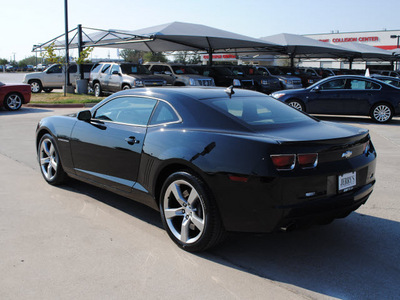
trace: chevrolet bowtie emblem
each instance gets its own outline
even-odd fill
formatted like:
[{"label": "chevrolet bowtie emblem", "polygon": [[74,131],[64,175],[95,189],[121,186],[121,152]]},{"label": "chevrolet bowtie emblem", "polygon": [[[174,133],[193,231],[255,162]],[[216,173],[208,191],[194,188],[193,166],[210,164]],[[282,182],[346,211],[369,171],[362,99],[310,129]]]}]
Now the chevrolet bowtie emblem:
[{"label": "chevrolet bowtie emblem", "polygon": [[347,151],[343,153],[342,154],[342,158],[348,158],[352,155],[352,151]]}]

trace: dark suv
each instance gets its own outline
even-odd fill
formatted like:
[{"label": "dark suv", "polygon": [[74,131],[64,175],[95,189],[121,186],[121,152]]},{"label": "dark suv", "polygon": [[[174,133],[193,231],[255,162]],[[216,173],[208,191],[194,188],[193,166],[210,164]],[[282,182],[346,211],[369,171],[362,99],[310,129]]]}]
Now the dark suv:
[{"label": "dark suv", "polygon": [[155,63],[150,62],[145,64],[150,71],[158,76],[160,76],[166,80],[168,85],[181,86],[215,86],[214,80],[209,77],[200,75],[198,72],[189,66],[181,64]]},{"label": "dark suv", "polygon": [[266,74],[259,70],[255,67],[251,66],[245,66],[239,65],[237,66],[232,66],[231,68],[234,74],[238,76],[242,76],[244,78],[248,78],[253,80],[255,89],[260,92],[268,94],[282,89],[281,87],[280,80],[277,78]]},{"label": "dark suv", "polygon": [[323,78],[315,72],[315,70],[310,69],[306,72],[304,69],[287,67],[279,67],[283,72],[289,75],[295,76],[300,78],[302,83],[303,87],[307,87],[317,82]]},{"label": "dark suv", "polygon": [[275,66],[256,66],[256,67],[260,73],[261,71],[263,74],[272,76],[276,77],[280,81],[281,89],[298,89],[303,87],[302,83],[300,78],[295,76],[285,74],[282,70]]},{"label": "dark suv", "polygon": [[98,63],[94,65],[90,73],[89,85],[94,89],[95,96],[101,96],[103,92],[116,92],[121,90],[147,86],[161,86],[166,85],[166,81],[161,77],[152,75],[150,71],[143,65],[131,63],[113,63],[105,62],[103,63]]},{"label": "dark suv", "polygon": [[225,65],[216,66],[194,65],[195,66],[190,66],[201,74],[205,76],[209,76],[213,78],[216,86],[228,87],[233,85],[234,86],[240,88],[250,89],[255,90],[254,80],[250,78],[243,76],[239,75],[235,75],[230,66],[223,66]]}]

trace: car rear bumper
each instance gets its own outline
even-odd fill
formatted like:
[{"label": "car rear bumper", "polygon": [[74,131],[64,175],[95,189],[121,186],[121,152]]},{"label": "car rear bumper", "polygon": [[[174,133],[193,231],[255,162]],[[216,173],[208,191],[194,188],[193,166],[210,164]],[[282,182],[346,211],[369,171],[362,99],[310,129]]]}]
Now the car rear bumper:
[{"label": "car rear bumper", "polygon": [[[338,171],[323,173],[317,172],[313,175],[277,177],[249,177],[247,182],[231,182],[222,175],[218,176],[217,185],[212,186],[226,231],[253,232],[271,232],[286,228],[300,227],[305,224],[320,223],[336,218],[344,217],[366,202],[374,187],[376,162],[375,155],[368,158],[369,162],[357,166],[353,165],[353,169],[346,169],[342,172]],[[352,189],[345,192],[338,190],[338,176],[350,172],[357,172],[357,183]]]},{"label": "car rear bumper", "polygon": [[318,200],[294,205],[277,207],[277,209],[282,210],[283,214],[282,220],[278,222],[274,230],[288,230],[309,225],[311,224],[328,222],[333,219],[346,217],[349,214],[357,209],[366,202],[373,190],[375,181],[370,183],[353,191],[327,198],[323,198]]}]

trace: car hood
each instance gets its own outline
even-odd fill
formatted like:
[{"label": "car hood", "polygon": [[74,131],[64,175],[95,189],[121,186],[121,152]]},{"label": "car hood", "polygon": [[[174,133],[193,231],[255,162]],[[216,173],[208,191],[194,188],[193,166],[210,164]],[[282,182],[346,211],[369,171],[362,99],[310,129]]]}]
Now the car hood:
[{"label": "car hood", "polygon": [[178,78],[180,76],[189,77],[195,79],[206,79],[210,80],[213,78],[204,76],[201,75],[193,74],[177,74]]},{"label": "car hood", "polygon": [[134,78],[142,79],[146,79],[157,80],[163,81],[163,78],[162,78],[158,76],[142,74],[128,74],[126,75]]},{"label": "car hood", "polygon": [[295,76],[287,75],[273,75],[273,76],[278,78],[281,79],[297,80],[300,80],[300,78]]},{"label": "car hood", "polygon": [[272,94],[273,97],[273,94],[278,93],[284,93],[285,95],[298,94],[305,92],[309,89],[307,88],[303,88],[299,89],[289,89],[278,91]]}]

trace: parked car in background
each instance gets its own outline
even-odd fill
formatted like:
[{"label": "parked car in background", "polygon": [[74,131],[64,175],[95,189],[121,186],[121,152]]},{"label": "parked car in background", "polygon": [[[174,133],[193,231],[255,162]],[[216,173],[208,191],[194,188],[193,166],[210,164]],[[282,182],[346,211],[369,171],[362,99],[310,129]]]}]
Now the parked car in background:
[{"label": "parked car in background", "polygon": [[295,89],[302,88],[303,86],[299,77],[288,75],[278,68],[279,67],[273,66],[256,66],[257,69],[263,72],[263,74],[268,75],[274,76],[280,80],[281,88],[284,89]]},{"label": "parked car in background", "polygon": [[9,65],[9,64],[5,66],[6,73],[7,72],[15,72],[17,69],[17,67],[12,65]]},{"label": "parked car in background", "polygon": [[385,76],[396,77],[400,78],[400,73],[398,71],[382,70],[371,70],[370,73],[373,74],[377,74]]},{"label": "parked car in background", "polygon": [[27,65],[27,71],[34,71],[34,66],[32,65]]},{"label": "parked car in background", "polygon": [[8,110],[16,111],[21,108],[22,104],[26,104],[30,102],[31,97],[31,93],[30,86],[26,84],[8,84],[0,82],[0,105]]},{"label": "parked car in background", "polygon": [[126,89],[148,86],[162,86],[167,84],[166,80],[159,76],[155,76],[143,65],[131,63],[116,63],[104,62],[95,64],[90,72],[89,84],[93,89],[96,97],[101,96],[105,92],[111,93]]},{"label": "parked car in background", "polygon": [[235,75],[233,71],[229,66],[221,65],[212,66],[200,65],[190,66],[202,75],[212,77],[214,81],[216,86],[225,87],[233,86],[235,87],[247,89],[255,90],[254,80],[250,78],[243,76],[239,75]]},{"label": "parked car in background", "polygon": [[375,121],[381,123],[389,122],[393,116],[400,114],[400,89],[376,79],[370,78],[364,76],[346,75],[342,75],[327,78],[305,89],[279,91],[272,94],[273,97],[287,104],[307,113],[322,114],[351,115],[362,115],[369,116]]},{"label": "parked car in background", "polygon": [[[32,93],[39,93],[43,90],[47,93],[52,91],[54,89],[60,89],[65,85],[65,81],[64,66],[60,64],[55,64],[48,67],[45,71],[41,72],[36,72],[30,73],[25,75],[23,82],[30,85]],[[72,86],[76,86],[76,80],[81,79],[78,70],[78,66],[75,64],[70,64],[68,71],[70,82]],[[81,66],[84,72],[84,79],[89,79],[89,75],[92,64],[82,64]]]},{"label": "parked car in background", "polygon": [[386,83],[394,86],[400,88],[400,78],[394,77],[380,75],[374,74],[369,77],[380,80]]},{"label": "parked car in background", "polygon": [[332,76],[338,75],[340,74],[336,74],[333,69],[321,68],[312,68],[317,74],[323,78],[329,77]]},{"label": "parked car in background", "polygon": [[375,182],[376,153],[367,130],[343,124],[320,121],[279,102],[262,93],[239,89],[189,87],[125,89],[108,97],[91,109],[82,111],[75,115],[46,117],[39,122],[36,132],[36,146],[39,165],[44,180],[52,185],[64,183],[68,176],[109,190],[159,210],[164,227],[173,242],[186,251],[203,251],[217,245],[229,231],[253,232],[270,232],[332,222],[335,218],[344,218],[365,203],[373,190]]},{"label": "parked car in background", "polygon": [[45,70],[47,66],[44,64],[38,64],[35,69],[37,72],[40,72]]},{"label": "parked car in background", "polygon": [[256,67],[250,66],[236,65],[238,66],[232,66],[231,68],[234,74],[238,76],[243,76],[244,78],[248,78],[253,80],[255,89],[256,90],[263,93],[269,94],[275,91],[281,90],[281,86],[280,81],[278,78],[268,75],[257,69]]},{"label": "parked car in background", "polygon": [[179,86],[216,86],[213,78],[205,76],[200,75],[197,71],[190,66],[185,65],[181,64],[177,64],[159,63],[150,62],[145,64],[148,68],[153,74],[161,77],[166,81],[168,85]]},{"label": "parked car in background", "polygon": [[317,72],[311,71],[307,73],[302,69],[298,68],[284,67],[279,67],[285,74],[295,76],[300,78],[302,83],[303,87],[307,87],[322,79],[323,78],[315,73]]}]

